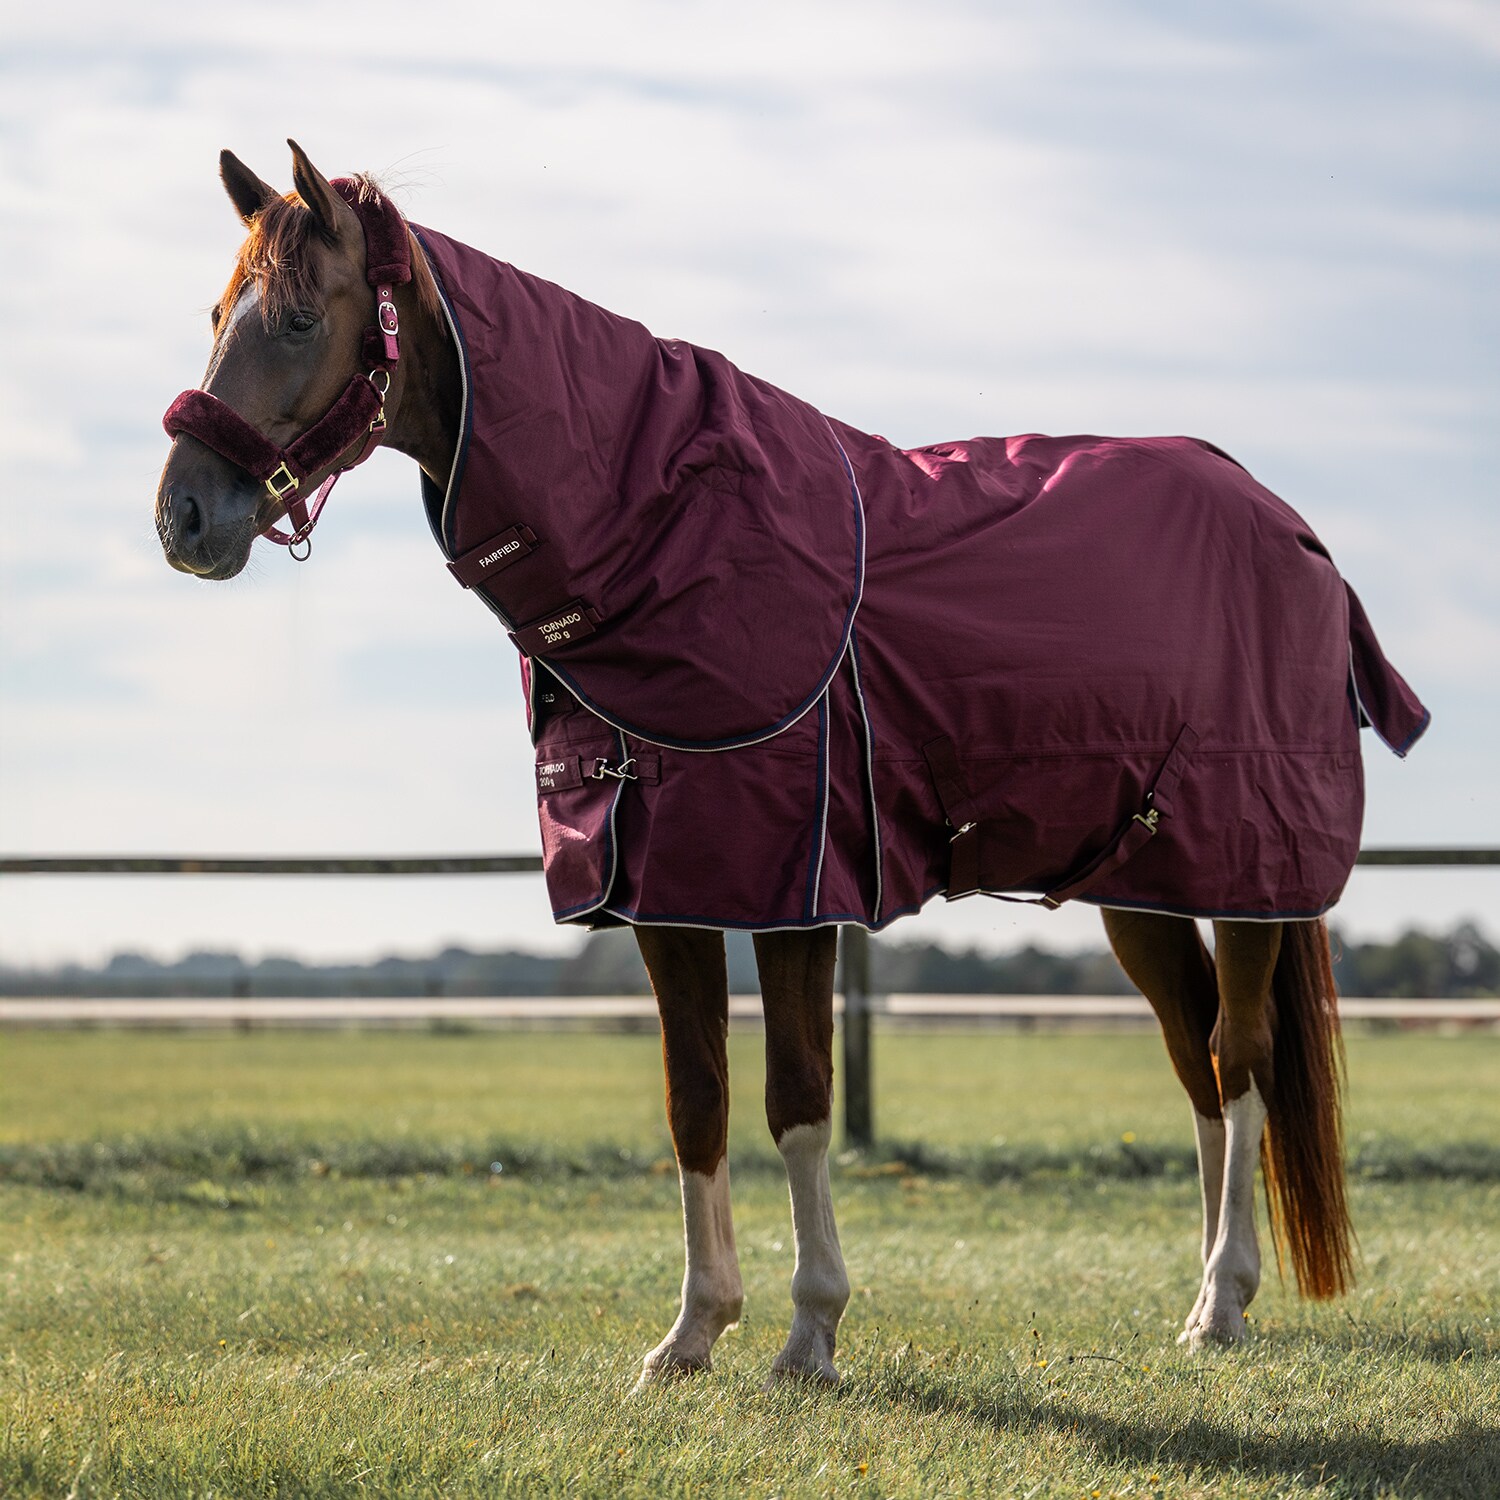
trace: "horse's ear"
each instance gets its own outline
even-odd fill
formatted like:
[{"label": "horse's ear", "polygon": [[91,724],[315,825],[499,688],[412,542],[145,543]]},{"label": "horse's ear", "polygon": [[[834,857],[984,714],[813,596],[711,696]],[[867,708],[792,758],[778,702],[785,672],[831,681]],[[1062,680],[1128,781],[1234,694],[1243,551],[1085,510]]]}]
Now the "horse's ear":
[{"label": "horse's ear", "polygon": [[295,141],[288,138],[293,157],[293,181],[298,194],[313,216],[320,233],[327,242],[332,243],[338,239],[341,216],[349,216],[348,207]]},{"label": "horse's ear", "polygon": [[220,152],[219,163],[221,180],[243,222],[248,226],[257,214],[270,202],[279,195],[227,149]]}]

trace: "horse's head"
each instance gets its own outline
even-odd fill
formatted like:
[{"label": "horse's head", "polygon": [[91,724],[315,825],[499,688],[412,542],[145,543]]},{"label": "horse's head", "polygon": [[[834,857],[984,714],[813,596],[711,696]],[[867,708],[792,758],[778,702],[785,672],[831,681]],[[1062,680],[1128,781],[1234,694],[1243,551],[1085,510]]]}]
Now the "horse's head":
[{"label": "horse's head", "polygon": [[[221,179],[248,232],[225,291],[212,310],[213,348],[201,391],[184,393],[167,413],[167,428],[175,436],[156,497],[156,525],[169,564],[202,578],[227,579],[244,568],[254,539],[285,513],[301,522],[309,489],[368,453],[384,431],[384,396],[395,375],[396,314],[389,287],[374,285],[375,260],[407,257],[406,227],[362,179],[335,188],[291,142],[295,193],[282,196],[226,151],[220,154]],[[381,279],[400,283],[410,275],[409,266]],[[382,359],[380,333],[388,334]]]}]

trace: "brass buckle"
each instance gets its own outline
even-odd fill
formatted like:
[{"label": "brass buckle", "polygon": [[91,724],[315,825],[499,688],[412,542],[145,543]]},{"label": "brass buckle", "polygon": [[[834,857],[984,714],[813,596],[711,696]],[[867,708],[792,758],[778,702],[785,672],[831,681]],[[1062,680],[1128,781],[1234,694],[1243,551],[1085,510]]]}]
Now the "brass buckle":
[{"label": "brass buckle", "polygon": [[1145,826],[1153,835],[1158,829],[1160,814],[1159,809],[1153,808],[1143,815],[1138,813],[1133,816],[1133,820]]},{"label": "brass buckle", "polygon": [[300,488],[300,480],[292,474],[284,461],[265,481],[266,487],[275,500],[282,501]]},{"label": "brass buckle", "polygon": [[387,425],[384,407],[384,402],[390,388],[391,376],[388,369],[378,367],[368,372],[367,378],[380,403],[380,407],[368,430],[373,433],[385,431]]}]

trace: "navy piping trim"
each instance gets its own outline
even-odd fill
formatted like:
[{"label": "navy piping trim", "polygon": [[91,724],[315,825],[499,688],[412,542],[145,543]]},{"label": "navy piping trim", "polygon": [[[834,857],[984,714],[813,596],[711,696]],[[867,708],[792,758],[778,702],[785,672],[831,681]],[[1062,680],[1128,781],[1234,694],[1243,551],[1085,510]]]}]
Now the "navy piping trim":
[{"label": "navy piping trim", "polygon": [[[472,433],[474,392],[467,342],[462,328],[437,268],[429,251],[427,259],[458,354],[463,392],[463,408],[460,435],[446,489],[442,492],[439,518],[435,522],[427,495],[436,488],[424,474],[421,481],[424,504],[433,533],[445,557],[452,562],[457,552],[450,525],[455,502],[462,485]],[[475,590],[477,596],[509,632],[516,624],[500,606],[484,592]],[[412,229],[425,253],[427,247],[420,231]]]},{"label": "navy piping trim", "polygon": [[1072,899],[1097,908],[1115,908],[1208,920],[1223,920],[1261,922],[1299,921],[1314,920],[1323,916],[1337,904],[1337,898],[1315,909],[1261,913],[1191,908],[1084,895]]},{"label": "navy piping trim", "polygon": [[1391,746],[1392,751],[1400,758],[1404,758],[1410,750],[1425,733],[1430,726],[1432,718],[1430,710],[1424,709],[1423,716],[1421,722],[1408,738],[1399,747]]},{"label": "navy piping trim", "polygon": [[[858,925],[871,932],[882,931],[904,916],[916,914],[937,897],[945,894],[945,888],[940,886],[927,891],[919,901],[901,906],[876,922],[859,913],[827,913],[812,921],[787,919],[763,922],[716,920],[705,916],[668,913],[645,913],[605,902],[601,909],[631,925],[683,926],[707,930],[766,931],[789,929],[807,929],[831,925]],[[1112,908],[1143,911],[1175,916],[1243,921],[1302,921],[1315,920],[1327,914],[1337,904],[1336,899],[1315,910],[1265,914],[1185,908],[1081,895],[1073,900],[1097,909]],[[557,919],[562,921],[568,913],[559,913]]]},{"label": "navy piping trim", "polygon": [[422,233],[413,226],[412,231],[425,255],[449,326],[453,333],[458,354],[463,391],[463,409],[460,435],[443,500],[437,531],[439,542],[449,560],[453,560],[456,550],[449,523],[452,505],[460,489],[465,470],[473,420],[473,383],[470,376],[471,364],[466,339],[439,271]]},{"label": "navy piping trim", "polygon": [[816,917],[819,898],[821,874],[826,835],[829,789],[829,772],[827,751],[828,729],[828,706],[826,693],[818,702],[818,739],[817,782],[814,815],[814,831],[809,853],[809,865],[804,897],[804,920],[811,921]]},{"label": "navy piping trim", "polygon": [[674,926],[705,930],[758,932],[788,930],[809,930],[830,926],[858,926],[872,932],[880,931],[899,918],[918,912],[925,901],[900,908],[881,922],[872,923],[860,913],[828,913],[809,921],[791,919],[763,922],[720,920],[696,916],[640,913],[627,908],[606,903],[601,910],[631,925]]},{"label": "navy piping trim", "polygon": [[1415,730],[1399,745],[1392,742],[1382,733],[1374,717],[1364,704],[1359,692],[1357,676],[1354,669],[1352,640],[1350,646],[1349,689],[1357,710],[1357,717],[1362,727],[1370,727],[1381,741],[1396,757],[1404,759],[1411,749],[1427,730],[1431,722],[1431,712],[1424,707],[1423,716]]},{"label": "navy piping trim", "polygon": [[570,673],[553,661],[547,660],[548,669],[573,692],[580,702],[603,721],[631,736],[661,747],[683,751],[708,753],[744,747],[776,737],[803,717],[824,694],[843,660],[862,598],[865,568],[865,524],[863,503],[856,476],[846,452],[829,425],[829,431],[849,479],[855,519],[855,583],[837,650],[814,690],[799,706],[768,728],[715,741],[687,741],[656,735],[608,712],[583,690]]}]

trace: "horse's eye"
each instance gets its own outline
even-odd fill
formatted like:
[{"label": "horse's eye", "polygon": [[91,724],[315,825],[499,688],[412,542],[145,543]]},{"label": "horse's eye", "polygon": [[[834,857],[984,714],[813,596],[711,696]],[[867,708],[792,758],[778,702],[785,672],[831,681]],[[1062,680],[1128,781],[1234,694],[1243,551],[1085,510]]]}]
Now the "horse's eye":
[{"label": "horse's eye", "polygon": [[216,333],[222,317],[222,304],[215,304],[211,310],[210,316],[212,328]]},{"label": "horse's eye", "polygon": [[288,327],[290,331],[297,333],[304,333],[316,326],[317,320],[313,315],[303,312],[296,312],[288,320]]}]

